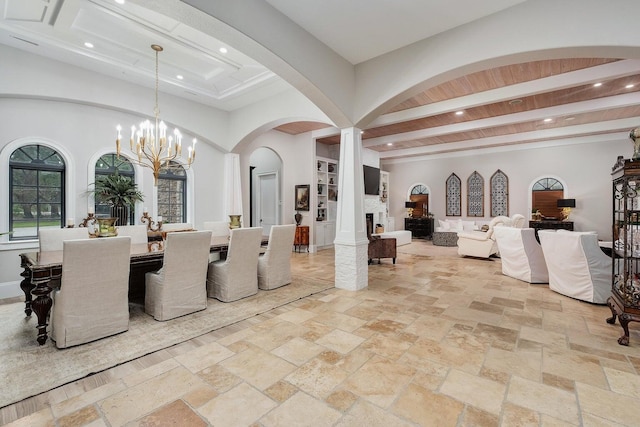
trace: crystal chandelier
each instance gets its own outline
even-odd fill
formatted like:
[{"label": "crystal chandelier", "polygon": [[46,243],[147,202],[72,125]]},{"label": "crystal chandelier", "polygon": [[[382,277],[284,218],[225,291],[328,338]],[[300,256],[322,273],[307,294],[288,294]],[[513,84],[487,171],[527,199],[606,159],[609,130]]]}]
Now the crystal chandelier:
[{"label": "crystal chandelier", "polygon": [[[137,160],[133,159],[133,163],[152,169],[154,177],[154,185],[157,186],[160,170],[174,167],[170,162],[182,155],[182,135],[178,129],[173,130],[173,135],[167,136],[167,127],[164,122],[159,119],[158,94],[159,79],[158,72],[158,53],[164,50],[161,46],[154,44],[150,46],[155,52],[155,106],[154,110],[155,124],[148,120],[141,123],[138,128],[131,126],[130,149],[137,154]],[[192,144],[188,149],[185,169],[189,168],[195,159],[195,145],[197,141],[194,137]],[[117,125],[116,149],[118,158],[120,156],[121,146],[121,126]]]}]

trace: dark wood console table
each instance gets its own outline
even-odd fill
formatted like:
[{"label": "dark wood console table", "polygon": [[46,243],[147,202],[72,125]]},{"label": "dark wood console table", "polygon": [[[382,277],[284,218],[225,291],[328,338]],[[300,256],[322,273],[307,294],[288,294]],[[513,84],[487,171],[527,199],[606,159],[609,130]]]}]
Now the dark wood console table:
[{"label": "dark wood console table", "polygon": [[562,229],[570,231],[574,231],[574,223],[571,221],[545,220],[535,221],[530,219],[529,224],[529,228],[533,228],[535,231],[535,236],[539,243],[538,230],[547,229],[554,229],[552,230]]},{"label": "dark wood console table", "polygon": [[405,218],[405,230],[411,231],[412,237],[417,238],[424,238],[431,239],[434,229],[434,218],[419,217],[421,218]]}]

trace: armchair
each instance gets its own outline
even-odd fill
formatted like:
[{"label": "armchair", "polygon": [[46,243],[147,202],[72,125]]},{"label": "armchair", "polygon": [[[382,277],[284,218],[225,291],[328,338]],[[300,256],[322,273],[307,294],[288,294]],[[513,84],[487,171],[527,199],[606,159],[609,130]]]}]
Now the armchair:
[{"label": "armchair", "polygon": [[523,228],[525,221],[524,215],[514,214],[513,217],[501,216],[495,217],[490,221],[487,232],[479,231],[466,231],[458,232],[458,254],[461,256],[470,256],[483,258],[487,258],[498,253],[498,248],[494,234],[494,228],[498,226],[508,226],[518,228]]},{"label": "armchair", "polygon": [[368,251],[368,263],[371,264],[373,259],[377,258],[380,265],[380,258],[392,258],[395,265],[397,252],[397,243],[396,238],[382,238],[379,236],[372,236],[371,232],[373,223],[367,218],[367,236],[369,240]]},{"label": "armchair", "polygon": [[611,292],[612,259],[603,253],[599,246],[596,233],[547,230],[539,230],[538,234],[549,273],[549,288],[554,291],[573,298],[597,304],[605,304]]},{"label": "armchair", "polygon": [[549,276],[542,249],[535,237],[535,230],[532,228],[524,228],[506,227],[503,226],[494,228],[494,233],[499,251],[502,265],[502,274],[508,276],[530,283],[549,283]]}]

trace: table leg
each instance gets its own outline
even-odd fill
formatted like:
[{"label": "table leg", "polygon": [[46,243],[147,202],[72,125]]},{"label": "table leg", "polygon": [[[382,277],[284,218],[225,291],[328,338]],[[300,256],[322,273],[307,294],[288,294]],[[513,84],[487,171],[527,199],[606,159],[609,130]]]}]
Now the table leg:
[{"label": "table leg", "polygon": [[21,256],[21,266],[24,270],[20,275],[23,279],[20,284],[21,289],[25,295],[25,309],[24,309],[26,316],[30,316],[32,313],[32,295],[31,293],[35,286],[32,282],[32,277],[31,270],[27,267],[27,263],[25,258]]},{"label": "table leg", "polygon": [[31,293],[36,297],[32,302],[31,306],[37,317],[38,323],[37,327],[38,333],[37,341],[40,345],[44,345],[48,337],[47,329],[48,323],[47,323],[52,305],[52,300],[50,296],[52,289],[49,285],[49,279],[35,283],[35,289],[33,289]]}]

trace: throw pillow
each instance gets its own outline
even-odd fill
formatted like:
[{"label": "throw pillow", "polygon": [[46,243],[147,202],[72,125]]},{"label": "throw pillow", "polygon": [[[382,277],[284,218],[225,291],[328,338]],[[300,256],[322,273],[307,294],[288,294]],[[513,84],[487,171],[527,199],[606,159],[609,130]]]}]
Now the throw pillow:
[{"label": "throw pillow", "polygon": [[443,230],[447,231],[450,229],[450,225],[448,221],[446,220],[439,220],[438,219],[439,225]]}]

